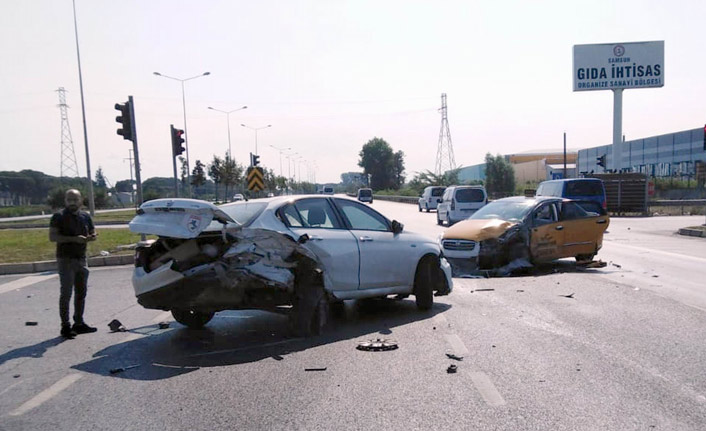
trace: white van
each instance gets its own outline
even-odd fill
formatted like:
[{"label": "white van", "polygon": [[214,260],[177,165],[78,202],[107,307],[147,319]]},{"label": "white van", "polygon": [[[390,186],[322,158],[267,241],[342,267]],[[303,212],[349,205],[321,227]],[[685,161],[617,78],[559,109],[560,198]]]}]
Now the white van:
[{"label": "white van", "polygon": [[332,186],[324,186],[323,190],[323,194],[329,195],[333,195],[334,194],[334,190]]},{"label": "white van", "polygon": [[418,199],[418,209],[420,212],[424,209],[428,212],[433,209],[437,209],[438,203],[441,202],[441,198],[445,190],[445,186],[429,186],[424,189],[422,196]]},{"label": "white van", "polygon": [[445,191],[437,208],[437,224],[441,225],[445,222],[450,226],[457,222],[468,218],[487,203],[487,194],[484,186],[449,186]]}]

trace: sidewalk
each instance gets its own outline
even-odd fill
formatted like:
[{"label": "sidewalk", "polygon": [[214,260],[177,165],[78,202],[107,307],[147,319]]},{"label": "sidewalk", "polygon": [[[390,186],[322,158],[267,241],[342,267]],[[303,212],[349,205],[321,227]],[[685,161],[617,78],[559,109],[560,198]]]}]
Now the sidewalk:
[{"label": "sidewalk", "polygon": [[[7,264],[0,264],[0,275],[20,274],[53,271],[57,270],[56,260],[45,261]],[[134,254],[126,255],[100,256],[88,258],[88,267],[92,267],[109,266],[134,264]]]}]

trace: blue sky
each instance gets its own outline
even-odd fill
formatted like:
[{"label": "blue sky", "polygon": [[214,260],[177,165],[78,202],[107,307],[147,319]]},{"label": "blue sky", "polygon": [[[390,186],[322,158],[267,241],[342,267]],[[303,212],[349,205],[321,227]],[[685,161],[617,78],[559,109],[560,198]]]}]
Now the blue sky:
[{"label": "blue sky", "polygon": [[[440,127],[440,94],[448,94],[448,114],[457,165],[481,163],[487,151],[502,154],[561,147],[565,131],[570,149],[609,144],[612,138],[612,95],[611,91],[572,92],[572,45],[577,44],[665,40],[665,84],[663,88],[625,91],[623,98],[623,130],[627,140],[703,126],[706,121],[706,68],[703,24],[706,2],[696,1],[334,1],[130,1],[76,0],[92,171],[101,166],[111,182],[129,178],[128,143],[116,134],[114,104],[134,96],[143,178],[172,175],[169,125],[183,126],[180,83],[152,75],[154,71],[184,79],[208,71],[212,74],[186,83],[186,104],[191,162],[212,160],[214,154],[223,155],[228,147],[225,115],[207,109],[208,105],[226,111],[246,105],[250,108],[231,114],[231,139],[235,158],[244,164],[255,145],[255,133],[239,125],[273,126],[258,133],[258,147],[262,163],[279,173],[279,152],[271,147],[290,148],[301,158],[296,168],[304,180],[316,168],[316,180],[338,182],[342,172],[357,170],[358,151],[370,138],[381,137],[406,154],[408,179],[417,171],[433,170]],[[81,175],[86,171],[71,0],[5,0],[0,17],[0,44],[4,58],[0,65],[0,117],[4,138],[0,170],[33,169],[59,175],[61,126],[56,88],[66,87],[71,129]]]}]

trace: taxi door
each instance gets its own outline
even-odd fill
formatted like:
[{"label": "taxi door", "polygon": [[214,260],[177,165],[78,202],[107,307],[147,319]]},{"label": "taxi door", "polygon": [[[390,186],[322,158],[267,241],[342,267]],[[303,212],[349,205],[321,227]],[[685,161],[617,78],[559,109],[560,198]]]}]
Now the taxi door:
[{"label": "taxi door", "polygon": [[[590,255],[595,253],[601,248],[603,234],[609,224],[609,216],[600,214],[601,210],[600,206],[594,202],[564,202],[560,204],[560,220],[564,228],[564,241],[562,253],[562,257],[575,257],[579,255]],[[595,205],[599,207],[594,212],[590,205]]]},{"label": "taxi door", "polygon": [[530,222],[532,224],[530,238],[530,252],[533,260],[539,262],[544,262],[554,260],[560,258],[564,240],[564,226],[558,221],[558,212],[555,202],[548,202],[543,204],[533,211]]}]

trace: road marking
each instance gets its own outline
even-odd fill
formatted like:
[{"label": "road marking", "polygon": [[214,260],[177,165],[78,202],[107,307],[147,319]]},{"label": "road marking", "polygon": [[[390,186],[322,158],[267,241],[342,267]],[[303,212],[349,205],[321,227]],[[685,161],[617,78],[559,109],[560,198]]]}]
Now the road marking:
[{"label": "road marking", "polygon": [[152,320],[153,323],[157,323],[162,322],[166,320],[171,316],[171,312],[170,311],[166,311],[162,313],[161,313],[154,318]]},{"label": "road marking", "polygon": [[72,385],[82,377],[82,375],[75,373],[64,377],[48,388],[38,394],[37,395],[9,413],[10,416],[19,416],[41,405]]},{"label": "road marking", "polygon": [[629,245],[613,241],[607,241],[612,245],[644,252],[652,254],[660,254],[680,259],[690,260],[701,263],[706,262],[706,258],[665,251],[660,250],[653,248],[642,247]]},{"label": "road marking", "polygon": [[462,356],[469,353],[469,351],[463,342],[458,335],[454,334],[446,334],[445,336],[447,341],[451,346],[453,350],[456,355]]},{"label": "road marking", "polygon": [[432,321],[438,325],[444,325],[449,323],[443,313],[439,313],[433,317]]},{"label": "road marking", "polygon": [[58,274],[47,274],[43,275],[34,275],[25,277],[0,285],[0,294],[23,288],[34,284],[52,279],[58,277]]},{"label": "road marking", "polygon": [[489,378],[485,373],[479,372],[472,372],[469,374],[474,385],[488,405],[495,407],[505,405],[506,403]]}]

